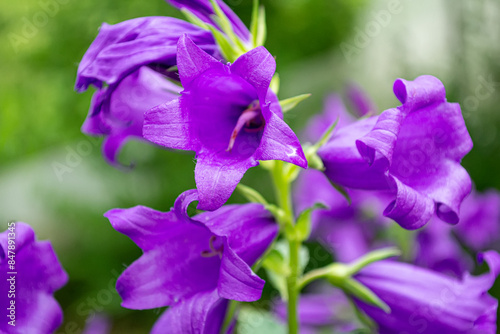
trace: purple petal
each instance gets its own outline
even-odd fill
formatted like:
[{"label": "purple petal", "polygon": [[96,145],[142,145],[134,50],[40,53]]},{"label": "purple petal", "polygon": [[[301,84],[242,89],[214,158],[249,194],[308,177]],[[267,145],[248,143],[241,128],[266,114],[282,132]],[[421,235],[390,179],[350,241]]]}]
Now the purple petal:
[{"label": "purple petal", "polygon": [[[401,333],[402,331],[424,333],[495,333],[496,329],[494,311],[496,314],[497,301],[487,294],[500,270],[500,256],[495,252],[488,252],[484,255],[490,266],[490,273],[475,277],[466,275],[461,281],[424,269],[410,265],[391,261],[382,261],[374,263],[364,268],[356,277],[359,281],[370,289],[390,306],[392,312],[388,314],[377,308],[357,301],[358,305],[371,317],[378,323],[380,332],[387,333]],[[481,329],[488,329],[482,332]]]},{"label": "purple petal", "polygon": [[352,83],[347,86],[347,97],[349,101],[357,116],[360,117],[364,116],[368,114],[376,114],[377,110],[373,102],[363,89],[359,86],[353,83]]},{"label": "purple petal", "polygon": [[307,161],[301,146],[295,134],[285,122],[276,115],[270,112],[270,117],[266,121],[267,123],[259,147],[255,153],[256,159],[261,160],[279,160],[291,163],[303,168],[307,168]]},{"label": "purple petal", "polygon": [[201,47],[212,54],[216,51],[216,46],[211,33],[179,19],[164,17],[143,17],[126,21],[113,25],[103,24],[96,39],[89,48],[79,65],[76,83],[76,88],[79,92],[86,90],[89,85],[93,84],[98,88],[102,87],[103,82],[112,85],[116,84],[129,74],[144,65],[155,65],[166,69],[176,64],[177,41],[183,34],[187,34]]},{"label": "purple petal", "polygon": [[141,138],[145,111],[157,105],[169,101],[178,96],[180,87],[170,82],[163,76],[147,67],[141,67],[140,69],[130,74],[115,86],[110,86],[96,92],[88,117],[82,128],[84,132],[94,135],[99,134],[107,136],[102,146],[103,154],[110,164],[117,164],[118,151],[130,137]]},{"label": "purple petal", "polygon": [[231,72],[237,74],[251,84],[257,91],[260,98],[266,96],[272,78],[276,69],[276,63],[273,56],[262,45],[240,56],[230,67]]},{"label": "purple petal", "polygon": [[313,143],[317,142],[328,128],[338,119],[338,122],[336,126],[336,130],[341,128],[354,122],[355,118],[348,112],[342,100],[338,94],[330,94],[325,100],[324,110],[321,114],[313,116],[309,121],[306,128],[303,132],[302,138],[307,142]]},{"label": "purple petal", "polygon": [[[11,333],[14,328],[16,333],[52,333],[62,324],[62,310],[53,296],[54,292],[64,286],[68,280],[68,276],[61,266],[49,241],[35,241],[34,232],[29,225],[22,223],[15,223],[15,250],[9,249],[15,253],[15,266],[13,270],[8,262],[13,254],[9,252],[8,234],[13,232],[8,230],[0,234],[1,257],[0,264],[1,275],[0,288],[5,292],[5,296],[0,299],[0,307],[5,311],[4,320],[0,325],[0,332]],[[8,311],[11,301],[15,301],[15,327],[8,324],[10,311]],[[7,297],[13,280],[15,284],[15,297]]]},{"label": "purple petal", "polygon": [[200,48],[185,34],[180,37],[177,46],[177,63],[181,82],[184,87],[187,88],[192,80],[210,68],[223,68],[223,64],[218,61]]},{"label": "purple petal", "polygon": [[109,318],[102,314],[94,313],[87,319],[85,327],[82,334],[109,334],[111,331],[111,322]]},{"label": "purple petal", "polygon": [[235,300],[247,302],[255,301],[260,299],[265,282],[255,274],[253,273],[251,269],[231,248],[226,241],[222,258],[217,289],[220,297]]},{"label": "purple petal", "polygon": [[[218,27],[217,22],[212,18],[215,14],[210,1],[206,0],[166,0],[172,5],[180,9],[186,9],[190,11],[203,21],[212,25]],[[236,14],[221,0],[216,0],[220,7],[231,23],[233,31],[235,32],[237,36],[243,39],[243,41],[249,41],[250,37],[250,33],[246,27]]]},{"label": "purple petal", "polygon": [[470,247],[477,251],[485,249],[499,239],[500,231],[500,194],[495,190],[491,190],[483,194],[474,192],[464,200],[461,208],[460,223],[456,227],[454,231],[458,234],[459,238]]},{"label": "purple petal", "polygon": [[251,157],[240,161],[236,160],[232,160],[225,158],[227,152],[223,152],[225,153],[212,155],[208,154],[201,154],[197,156],[197,161],[195,169],[195,179],[199,195],[199,200],[198,209],[203,210],[214,210],[220,208],[229,198],[246,171],[250,168],[259,164]]},{"label": "purple petal", "polygon": [[172,149],[189,150],[196,150],[199,145],[196,139],[191,137],[190,132],[190,121],[186,111],[180,107],[180,98],[157,106],[145,112],[143,132],[144,138],[152,142]]},{"label": "purple petal", "polygon": [[131,238],[144,251],[143,255],[124,271],[117,281],[117,289],[123,300],[122,305],[127,308],[140,309],[154,308],[173,304],[179,299],[200,291],[204,291],[215,287],[217,283],[220,260],[217,256],[204,258],[201,254],[209,249],[209,241],[212,235],[205,227],[181,220],[172,212],[163,213],[144,207],[139,206],[129,209],[114,209],[105,214],[115,229]]},{"label": "purple petal", "polygon": [[161,334],[165,333],[178,334],[219,334],[225,316],[227,305],[227,300],[220,298],[215,290],[198,293],[186,299],[181,300],[176,304],[170,307],[159,319],[155,324],[151,332],[153,334]]},{"label": "purple petal", "polygon": [[412,110],[419,109],[437,102],[445,101],[446,95],[444,86],[439,79],[429,75],[422,75],[411,81],[400,79],[396,80],[393,86],[394,93],[407,110]]}]

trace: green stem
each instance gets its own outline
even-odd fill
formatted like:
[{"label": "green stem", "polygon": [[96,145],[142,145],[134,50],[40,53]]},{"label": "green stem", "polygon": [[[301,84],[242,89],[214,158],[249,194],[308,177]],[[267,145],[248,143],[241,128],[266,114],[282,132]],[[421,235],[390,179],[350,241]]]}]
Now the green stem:
[{"label": "green stem", "polygon": [[223,325],[220,333],[226,333],[233,320],[233,318],[238,307],[240,302],[239,302],[235,300],[229,300],[229,304],[227,310]]},{"label": "green stem", "polygon": [[299,254],[300,242],[293,240],[289,240],[290,256],[290,274],[287,279],[288,301],[288,326],[289,334],[298,334],[298,319],[297,314],[298,294],[297,283],[299,263]]},{"label": "green stem", "polygon": [[[288,330],[289,334],[298,334],[298,319],[297,314],[298,292],[297,285],[299,273],[299,251],[301,244],[301,242],[295,239],[288,233],[282,233],[287,239],[289,244],[290,258],[289,266],[290,270],[290,274],[287,278],[288,304],[287,306],[288,314]],[[290,187],[290,181],[285,172],[284,163],[280,161],[274,161],[274,166],[271,172],[274,186],[277,203],[284,213],[283,220],[280,225],[286,229],[294,229],[295,222],[294,218]]]}]

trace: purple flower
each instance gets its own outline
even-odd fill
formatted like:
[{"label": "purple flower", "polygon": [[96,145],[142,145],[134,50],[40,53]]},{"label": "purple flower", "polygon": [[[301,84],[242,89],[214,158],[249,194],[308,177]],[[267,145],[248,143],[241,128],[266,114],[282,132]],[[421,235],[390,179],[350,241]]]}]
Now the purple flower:
[{"label": "purple flower", "polygon": [[87,318],[85,327],[82,334],[109,334],[111,331],[111,323],[109,318],[103,314],[93,313]]},{"label": "purple flower", "polygon": [[[300,333],[324,333],[326,328],[335,328],[335,333],[350,333],[359,327],[355,322],[355,315],[350,305],[348,300],[340,290],[333,288],[329,286],[325,287],[323,286],[320,290],[313,293],[300,294],[298,309],[298,314],[300,329]],[[287,307],[286,303],[282,302],[277,304],[274,310],[277,316],[280,320],[284,321],[288,318],[287,313]]]},{"label": "purple flower", "polygon": [[145,110],[175,98],[179,95],[181,88],[167,80],[164,76],[147,67],[143,66],[122,79],[118,84],[98,89],[93,97],[89,114],[82,127],[83,132],[90,135],[105,135],[106,137],[103,143],[102,150],[104,156],[110,164],[117,164],[117,157],[120,149],[130,137],[142,139],[142,130]]},{"label": "purple flower", "polygon": [[492,250],[480,255],[480,260],[484,259],[490,267],[490,272],[479,276],[472,276],[467,273],[459,280],[437,273],[411,265],[387,260],[373,263],[361,270],[355,277],[384,301],[391,309],[390,315],[376,307],[368,305],[356,299],[357,305],[378,324],[380,333],[391,334],[407,333],[436,334],[479,333],[483,334],[496,333],[496,316],[498,301],[492,297],[488,293],[500,271],[500,255]]},{"label": "purple flower", "polygon": [[425,228],[419,231],[416,238],[417,244],[415,262],[417,265],[428,268],[434,271],[450,275],[456,277],[461,277],[465,271],[470,271],[473,267],[473,262],[469,255],[464,251],[456,239],[452,234],[452,226],[443,223],[434,217]]},{"label": "purple flower", "polygon": [[464,201],[461,210],[460,218],[461,222],[454,230],[462,241],[469,247],[477,251],[484,250],[500,239],[500,195],[496,190],[491,190],[482,194],[474,191]]},{"label": "purple flower", "polygon": [[205,50],[213,54],[217,53],[216,45],[210,33],[181,20],[167,17],[145,17],[126,21],[113,25],[103,24],[97,37],[88,49],[79,65],[75,87],[78,92],[85,91],[89,85],[94,85],[98,89],[94,94],[88,116],[82,127],[83,132],[90,135],[102,135],[106,136],[103,146],[103,154],[110,164],[117,164],[117,155],[120,148],[129,137],[141,138],[143,117],[145,111],[159,104],[169,101],[178,95],[180,87],[166,80],[165,74],[177,79],[177,73],[166,70],[176,64],[176,47],[178,39],[182,34],[187,33]]},{"label": "purple flower", "polygon": [[59,262],[49,241],[36,241],[33,229],[25,223],[15,223],[0,235],[0,289],[2,293],[0,300],[0,307],[3,313],[0,325],[0,332],[17,334],[26,333],[52,333],[62,324],[62,310],[53,296],[54,292],[66,284],[68,277]]},{"label": "purple flower", "polygon": [[145,309],[170,306],[157,322],[152,333],[218,333],[225,314],[228,299],[243,301],[254,301],[260,299],[264,281],[252,272],[250,267],[267,249],[277,234],[277,227],[270,215],[261,204],[231,205],[225,206],[215,212],[206,212],[190,218],[187,214],[187,206],[198,199],[198,194],[194,189],[183,193],[176,201],[173,210],[164,213],[140,206],[128,209],[116,209],[108,211],[105,215],[116,230],[128,236],[143,250],[144,254],[123,272],[117,282],[117,289],[123,300],[122,306],[134,309]]},{"label": "purple flower", "polygon": [[[216,27],[219,27],[214,18],[215,13],[212,5],[209,0],[166,0],[172,5],[180,9],[187,9],[204,22]],[[221,0],[216,0],[217,3],[228,18],[234,32],[243,42],[250,42],[250,32],[237,15]]]},{"label": "purple flower", "polygon": [[362,88],[356,84],[352,83],[347,86],[347,90],[346,94],[351,106],[354,110],[356,114],[360,117],[367,115],[373,114],[377,112],[375,105],[368,95],[364,92]]},{"label": "purple flower", "polygon": [[386,110],[379,116],[360,120],[335,132],[331,140],[318,152],[326,167],[326,175],[334,182],[346,187],[371,190],[392,190],[395,198],[384,211],[384,215],[393,219],[406,229],[415,229],[421,227],[436,213],[440,219],[453,224],[457,224],[460,204],[471,189],[470,177],[460,164],[461,159],[472,149],[472,142],[468,133],[458,104],[446,102],[444,85],[433,76],[422,76],[413,81],[398,79],[394,84],[394,94],[403,103],[400,107]]},{"label": "purple flower", "polygon": [[282,160],[306,168],[307,162],[299,142],[294,133],[282,119],[282,114],[276,97],[268,88],[275,69],[275,61],[271,54],[263,47],[258,47],[239,57],[233,64],[227,65],[221,63],[196,46],[186,35],[179,40],[178,49],[178,65],[181,82],[184,88],[180,98],[156,107],[146,112],[143,132],[146,139],[163,146],[170,148],[195,151],[197,160],[195,171],[195,178],[199,194],[199,209],[212,210],[219,208],[228,199],[247,169],[258,165],[258,160]]}]

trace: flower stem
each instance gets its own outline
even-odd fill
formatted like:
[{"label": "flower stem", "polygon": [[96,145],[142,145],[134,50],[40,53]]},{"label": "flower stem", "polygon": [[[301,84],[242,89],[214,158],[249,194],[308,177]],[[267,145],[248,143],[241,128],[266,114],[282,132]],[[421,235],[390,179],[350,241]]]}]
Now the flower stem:
[{"label": "flower stem", "polygon": [[[299,273],[299,250],[302,243],[287,233],[283,233],[289,244],[289,250],[290,256],[289,263],[290,273],[287,279],[288,305],[287,307],[288,313],[288,330],[289,334],[298,334],[298,319],[297,315],[298,293],[297,284]],[[280,161],[274,161],[274,166],[271,171],[277,203],[284,213],[283,221],[279,224],[284,228],[294,229],[295,222],[292,203],[290,179],[285,172],[284,163]]]},{"label": "flower stem", "polygon": [[297,279],[299,274],[298,272],[299,264],[298,253],[299,255],[300,242],[293,240],[289,240],[290,258],[290,274],[287,279],[288,301],[287,309],[288,311],[288,326],[289,334],[298,334],[298,325],[297,310],[298,298]]}]

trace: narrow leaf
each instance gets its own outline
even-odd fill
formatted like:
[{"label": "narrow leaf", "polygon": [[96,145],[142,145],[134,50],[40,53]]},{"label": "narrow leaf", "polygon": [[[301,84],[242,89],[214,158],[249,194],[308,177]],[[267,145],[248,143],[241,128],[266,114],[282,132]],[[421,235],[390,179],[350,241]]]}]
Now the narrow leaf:
[{"label": "narrow leaf", "polygon": [[239,56],[238,52],[234,50],[234,48],[231,44],[221,32],[214,27],[210,25],[206,25],[212,33],[219,47],[223,57],[228,61],[230,62],[234,62],[238,57]]},{"label": "narrow leaf", "polygon": [[262,5],[259,9],[258,20],[258,24],[256,41],[255,46],[261,46],[265,44],[265,42],[267,35],[266,18],[265,14],[265,10],[263,6]]},{"label": "narrow leaf", "polygon": [[267,201],[265,199],[259,192],[252,188],[248,186],[244,185],[240,183],[241,184],[238,184],[236,189],[250,202],[259,203],[264,205],[268,205]]},{"label": "narrow leaf", "polygon": [[344,291],[367,303],[378,307],[385,312],[389,314],[391,311],[390,307],[374,293],[369,289],[358,281],[352,278],[347,278],[344,282],[341,287]]},{"label": "narrow leaf", "polygon": [[319,209],[325,209],[327,208],[324,204],[320,203],[315,203],[313,206],[305,210],[300,213],[295,226],[296,236],[299,241],[303,241],[308,239],[311,231],[311,216],[313,211]]},{"label": "narrow leaf", "polygon": [[283,112],[284,113],[292,109],[297,106],[300,102],[306,99],[312,95],[310,94],[303,94],[294,97],[279,101],[281,107]]},{"label": "narrow leaf", "polygon": [[192,23],[194,25],[206,30],[209,30],[208,25],[200,19],[190,11],[189,10],[185,8],[181,8],[180,10],[186,18],[188,22]]},{"label": "narrow leaf", "polygon": [[280,78],[278,73],[275,73],[271,81],[270,85],[270,89],[277,95],[278,95],[280,86]]},{"label": "narrow leaf", "polygon": [[257,43],[258,28],[259,18],[259,1],[257,0],[253,0],[252,14],[250,28],[250,32],[252,36],[252,44],[254,48],[258,46]]}]

